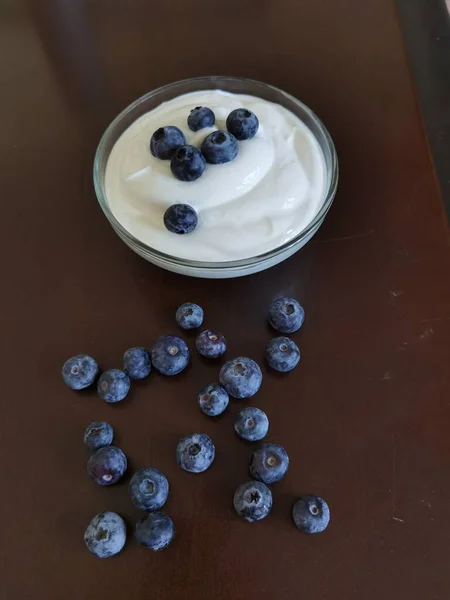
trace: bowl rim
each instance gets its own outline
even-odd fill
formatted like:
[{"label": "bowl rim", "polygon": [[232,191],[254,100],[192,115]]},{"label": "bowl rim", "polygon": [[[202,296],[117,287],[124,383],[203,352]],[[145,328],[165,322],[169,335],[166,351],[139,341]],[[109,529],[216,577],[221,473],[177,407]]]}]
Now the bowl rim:
[{"label": "bowl rim", "polygon": [[[320,226],[333,202],[336,192],[339,176],[339,170],[338,159],[334,143],[327,129],[320,119],[310,108],[295,97],[281,89],[270,84],[249,78],[220,75],[213,76],[203,76],[183,79],[158,87],[135,100],[119,113],[108,126],[104,132],[96,149],[93,168],[93,177],[95,193],[101,208],[108,220],[121,238],[122,236],[139,249],[139,253],[152,255],[156,258],[167,263],[192,269],[212,270],[216,269],[223,270],[252,266],[274,258],[290,250]],[[261,254],[246,258],[228,261],[199,261],[170,255],[145,244],[130,233],[116,218],[109,207],[100,183],[101,173],[101,160],[108,142],[115,129],[128,114],[141,104],[157,94],[193,81],[199,84],[203,81],[209,84],[229,81],[256,85],[265,87],[283,96],[300,107],[314,122],[321,132],[330,151],[331,161],[331,177],[324,201],[319,211],[308,225],[293,238],[283,244]]]}]

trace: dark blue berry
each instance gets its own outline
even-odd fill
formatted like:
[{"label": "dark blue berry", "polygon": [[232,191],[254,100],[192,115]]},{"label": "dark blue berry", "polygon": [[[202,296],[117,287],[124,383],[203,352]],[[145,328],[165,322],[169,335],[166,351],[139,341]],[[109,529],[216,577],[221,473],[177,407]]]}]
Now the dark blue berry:
[{"label": "dark blue berry", "polygon": [[185,145],[178,148],[172,157],[170,167],[173,175],[180,181],[191,182],[197,180],[204,172],[206,164],[205,158],[198,149],[193,146]]},{"label": "dark blue berry", "polygon": [[62,376],[65,384],[73,390],[80,390],[90,386],[95,380],[99,371],[98,363],[91,357],[82,353],[71,358],[64,363],[62,370]]},{"label": "dark blue berry", "polygon": [[130,380],[128,375],[124,371],[117,369],[112,369],[105,371],[100,377],[97,386],[97,390],[99,397],[109,403],[115,403],[124,399],[128,394],[130,387]]},{"label": "dark blue berry", "polygon": [[114,446],[102,447],[90,456],[87,466],[88,473],[94,482],[103,486],[111,485],[119,481],[126,471],[127,467],[127,460],[125,455],[120,448]]},{"label": "dark blue berry", "polygon": [[94,450],[111,445],[114,435],[114,431],[111,425],[106,422],[92,422],[86,429],[84,435],[84,442],[90,449]]},{"label": "dark blue berry", "polygon": [[223,413],[229,404],[229,398],[228,394],[224,388],[218,384],[213,383],[205,386],[200,392],[198,396],[198,401],[201,411],[209,416],[217,416]]},{"label": "dark blue berry", "polygon": [[123,358],[124,366],[124,372],[132,379],[142,379],[148,376],[151,371],[150,355],[147,349],[143,347],[134,347],[125,351]]},{"label": "dark blue berry", "polygon": [[226,350],[226,341],[223,335],[210,330],[204,330],[196,337],[196,347],[198,352],[203,356],[209,358],[216,358],[224,354]]},{"label": "dark blue berry", "polygon": [[235,137],[231,134],[225,131],[214,131],[205,138],[201,147],[201,151],[208,163],[213,164],[221,164],[229,162],[235,159],[239,151],[239,146]]},{"label": "dark blue berry", "polygon": [[240,141],[251,139],[256,135],[259,127],[259,120],[253,112],[244,108],[239,108],[232,111],[227,118],[226,125],[229,132],[233,134],[236,139]]},{"label": "dark blue berry", "polygon": [[107,558],[115,555],[119,553],[125,545],[126,537],[126,526],[124,520],[116,513],[107,511],[98,514],[92,519],[87,528],[84,535],[84,539],[87,546],[91,553],[100,558]]},{"label": "dark blue berry", "polygon": [[140,544],[155,551],[160,551],[167,547],[171,542],[175,533],[173,521],[169,516],[161,512],[152,512],[137,523],[135,531],[135,537]]},{"label": "dark blue berry", "polygon": [[204,312],[202,308],[198,305],[193,303],[184,303],[177,309],[176,316],[176,322],[182,329],[187,330],[198,328],[202,325],[204,316]]},{"label": "dark blue berry", "polygon": [[257,441],[263,439],[267,434],[269,427],[269,422],[266,414],[261,410],[255,407],[246,407],[240,412],[235,421],[234,427],[237,434],[243,439],[250,441]]},{"label": "dark blue berry", "polygon": [[249,522],[253,522],[263,519],[269,514],[272,507],[272,494],[270,490],[264,483],[257,481],[249,481],[239,486],[235,492],[233,501],[234,507],[238,515]]},{"label": "dark blue berry", "polygon": [[283,297],[274,301],[269,308],[269,321],[273,328],[283,333],[292,333],[298,330],[304,322],[305,314],[303,307],[293,298],[287,297]]},{"label": "dark blue berry", "polygon": [[262,381],[262,373],[260,368],[256,362],[251,359],[243,357],[238,357],[224,364],[220,372],[219,379],[221,384],[226,390],[230,396],[240,399],[253,396],[260,388]]},{"label": "dark blue berry", "polygon": [[324,499],[314,495],[303,495],[295,503],[293,507],[293,520],[298,529],[308,534],[320,533],[326,529],[330,520],[330,510]]},{"label": "dark blue berry", "polygon": [[266,348],[266,356],[269,366],[275,370],[281,372],[287,372],[292,370],[298,365],[300,358],[300,352],[298,347],[290,338],[284,337],[277,337],[270,341]]},{"label": "dark blue berry", "polygon": [[266,484],[271,484],[276,482],[283,478],[287,471],[289,466],[289,458],[284,448],[278,444],[266,443],[254,450],[251,454],[249,464],[249,468],[251,476],[260,481]]},{"label": "dark blue berry", "polygon": [[160,159],[166,160],[171,158],[177,149],[178,148],[186,144],[185,136],[180,129],[174,126],[167,126],[157,129],[152,135],[150,143],[150,148],[152,155]]},{"label": "dark blue berry", "polygon": [[185,204],[174,204],[165,211],[163,219],[165,227],[172,233],[179,234],[179,235],[191,233],[197,227],[198,221],[198,216],[195,210],[192,206]]},{"label": "dark blue berry", "polygon": [[165,503],[167,499],[169,491],[169,486],[167,478],[161,472],[154,468],[143,468],[135,473],[132,477],[129,484],[129,488],[132,501],[137,508],[142,510],[151,511],[159,510]]},{"label": "dark blue berry", "polygon": [[176,450],[176,461],[183,470],[194,473],[199,473],[205,471],[213,462],[215,455],[215,447],[211,439],[208,435],[200,433],[195,433],[181,439],[178,444]]},{"label": "dark blue berry", "polygon": [[187,344],[179,337],[171,335],[163,335],[158,338],[151,349],[151,358],[153,366],[162,374],[170,376],[175,375],[184,370],[188,363],[190,356]]},{"label": "dark blue berry", "polygon": [[187,121],[187,123],[190,129],[195,132],[201,129],[208,127],[212,127],[215,122],[215,114],[210,108],[206,107],[197,107],[191,111]]}]

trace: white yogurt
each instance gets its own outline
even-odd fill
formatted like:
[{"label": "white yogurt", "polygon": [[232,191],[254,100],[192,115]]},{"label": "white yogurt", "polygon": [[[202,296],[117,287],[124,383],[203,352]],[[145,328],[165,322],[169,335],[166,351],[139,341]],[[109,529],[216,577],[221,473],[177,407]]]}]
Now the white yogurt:
[{"label": "white yogurt", "polygon": [[[253,96],[236,95],[217,90],[209,90],[180,96],[163,104],[139,118],[117,140],[108,159],[105,176],[106,195],[111,211],[123,227],[136,238],[147,245],[172,256],[199,261],[229,261],[257,256],[273,249],[295,237],[311,222],[323,203],[326,180],[325,162],[320,146],[311,132],[295,115],[283,107]],[[259,130],[253,139],[239,142],[239,154],[234,161],[221,165],[207,165],[204,173],[196,182],[180,182],[170,172],[170,162],[153,157],[149,148],[150,139],[155,130],[166,125],[178,126],[184,133],[188,144],[199,147],[205,136],[217,129],[226,129],[225,122],[230,111],[242,107],[252,110],[259,118]],[[164,211],[174,203],[190,204],[198,211],[199,221],[196,231],[181,237],[166,230],[163,221]],[[187,127],[187,118],[191,109],[199,105],[210,107],[216,115],[216,126],[193,132]]]}]

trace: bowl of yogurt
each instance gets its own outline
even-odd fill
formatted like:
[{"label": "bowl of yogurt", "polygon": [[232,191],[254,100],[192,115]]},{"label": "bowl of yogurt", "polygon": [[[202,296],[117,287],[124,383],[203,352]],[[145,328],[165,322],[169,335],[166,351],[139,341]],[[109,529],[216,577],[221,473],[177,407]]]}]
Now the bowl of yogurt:
[{"label": "bowl of yogurt", "polygon": [[[321,225],[334,199],[338,180],[338,161],[333,142],[324,125],[308,107],[284,91],[260,82],[239,78],[218,76],[195,78],[177,82],[152,91],[130,104],[107,128],[98,146],[94,162],[94,186],[100,206],[119,237],[135,252],[157,266],[184,275],[208,278],[229,278],[251,274],[268,268],[288,258],[308,242]],[[253,138],[239,141],[239,152],[235,159],[224,164],[207,164],[202,176],[194,181],[181,181],[172,174],[169,160],[161,160],[150,152],[150,137],[161,127],[174,126],[183,132],[187,144],[200,149],[206,136],[217,130],[226,130],[226,120],[231,111],[243,107],[258,117],[259,127]],[[198,217],[197,228],[187,235],[175,235],[164,226],[164,214],[173,204],[185,204],[194,208]],[[191,111],[198,106],[209,107],[215,114],[215,124],[193,132],[186,123]]]}]

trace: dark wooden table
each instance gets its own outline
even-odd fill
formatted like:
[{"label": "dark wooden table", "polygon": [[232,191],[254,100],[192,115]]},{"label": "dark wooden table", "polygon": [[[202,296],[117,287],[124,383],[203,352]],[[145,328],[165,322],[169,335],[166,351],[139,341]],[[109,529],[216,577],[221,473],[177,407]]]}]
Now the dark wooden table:
[{"label": "dark wooden table", "polygon": [[[450,253],[448,232],[405,53],[393,0],[281,0],[114,1],[43,0],[21,4],[12,1],[1,4],[1,246],[3,283],[1,298],[2,377],[0,447],[2,486],[1,494],[0,597],[5,600],[215,599],[449,600],[450,400]],[[335,140],[341,164],[341,181],[335,203],[319,235],[295,257],[265,273],[234,281],[201,281],[173,275],[149,265],[126,248],[109,227],[96,202],[90,173],[97,139],[114,115],[132,100],[155,87],[174,80],[209,73],[226,73],[263,80],[285,89],[312,107],[325,121]],[[263,386],[255,401],[271,418],[270,440],[284,444],[292,459],[289,475],[274,487],[274,510],[267,520],[250,526],[236,518],[231,501],[235,487],[247,478],[248,446],[236,441],[231,423],[243,404],[236,401],[218,423],[205,418],[195,405],[199,386],[217,377],[217,368],[193,356],[191,369],[175,380],[154,376],[134,389],[122,406],[110,407],[90,393],[78,395],[63,387],[59,372],[64,359],[79,351],[93,354],[104,367],[120,366],[123,349],[136,344],[150,345],[159,333],[176,331],[172,314],[179,303],[193,298],[205,307],[208,323],[227,334],[230,355],[243,354],[262,360],[264,347],[271,334],[265,323],[268,303],[279,294],[293,294],[304,303],[308,320],[295,338],[302,350],[302,361],[297,371],[282,378],[266,371]],[[168,475],[172,488],[167,510],[176,523],[177,540],[165,553],[151,553],[131,541],[121,556],[104,562],[93,558],[84,547],[83,532],[92,515],[104,509],[119,511],[132,524],[140,515],[130,506],[126,482],[109,488],[96,487],[85,475],[84,425],[96,418],[111,421],[133,469],[152,463]],[[197,430],[211,434],[217,446],[216,464],[204,475],[190,476],[177,468],[173,451],[180,435]],[[305,491],[322,494],[331,505],[332,521],[326,534],[308,537],[295,530],[289,515],[294,498]]]}]

